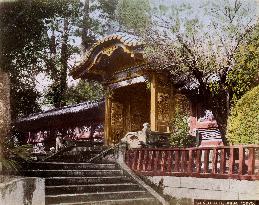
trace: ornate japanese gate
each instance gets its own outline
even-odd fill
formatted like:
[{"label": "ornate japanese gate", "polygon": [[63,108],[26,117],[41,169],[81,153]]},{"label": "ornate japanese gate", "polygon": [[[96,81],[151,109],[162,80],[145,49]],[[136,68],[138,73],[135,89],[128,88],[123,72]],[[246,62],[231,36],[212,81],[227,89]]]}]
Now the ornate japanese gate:
[{"label": "ornate japanese gate", "polygon": [[147,122],[151,124],[151,131],[170,132],[170,123],[173,107],[173,98],[174,94],[166,73],[158,73],[153,71],[148,66],[143,58],[143,44],[133,36],[120,33],[109,36],[95,43],[86,55],[84,60],[72,71],[73,78],[82,78],[99,80],[105,87],[107,91],[106,97],[105,118],[105,136],[106,144],[116,144],[127,132],[141,130],[143,123]]}]

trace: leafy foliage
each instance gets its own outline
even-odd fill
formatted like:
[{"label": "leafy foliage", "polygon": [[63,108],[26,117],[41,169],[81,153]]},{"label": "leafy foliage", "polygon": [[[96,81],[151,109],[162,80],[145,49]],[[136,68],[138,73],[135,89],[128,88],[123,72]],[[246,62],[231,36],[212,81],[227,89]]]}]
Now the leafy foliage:
[{"label": "leafy foliage", "polygon": [[88,82],[81,80],[80,80],[78,84],[69,88],[68,89],[66,95],[67,103],[70,104],[80,103],[86,101],[92,101],[99,100],[103,99],[104,95],[104,91],[102,85],[96,82]]},{"label": "leafy foliage", "polygon": [[[40,108],[38,102],[37,102],[41,94],[35,89],[36,82],[35,78],[38,73],[46,71],[50,68],[49,53],[51,43],[48,34],[49,27],[48,26],[52,19],[61,15],[71,15],[77,13],[72,9],[66,9],[69,1],[55,0],[39,1],[35,0],[30,1],[20,0],[17,1],[5,2],[1,2],[0,7],[1,13],[0,17],[1,27],[1,69],[3,69],[9,73],[11,82],[11,99],[12,119],[35,112],[39,111]],[[63,46],[66,50],[70,51],[69,46]],[[80,1],[73,0],[75,4]],[[51,73],[55,73],[54,69]],[[63,65],[65,61],[63,60]]]},{"label": "leafy foliage", "polygon": [[[114,20],[114,11],[118,1],[107,1],[99,0],[94,3],[88,0],[85,0],[83,5],[80,0],[75,0],[73,1],[65,1],[62,6],[63,10],[51,19],[48,26],[52,33],[51,37],[49,37],[49,42],[51,43],[50,48],[45,50],[49,53],[47,60],[48,64],[48,73],[54,81],[50,87],[47,94],[48,102],[57,107],[63,106],[75,102],[80,102],[85,99],[86,100],[97,99],[96,94],[99,90],[99,88],[96,89],[97,83],[93,87],[91,83],[86,84],[82,83],[77,86],[69,88],[67,84],[67,74],[73,63],[69,65],[69,61],[74,61],[73,56],[80,53],[80,50],[73,40],[78,37],[82,39],[83,51],[87,50],[94,42],[99,35],[103,35],[106,33],[106,29],[102,27],[102,23],[101,20],[107,21],[107,19]],[[91,14],[97,11],[102,14],[91,15]],[[57,34],[61,31],[61,35]],[[95,90],[91,90],[92,87]],[[86,93],[88,90],[89,94]]]},{"label": "leafy foliage", "polygon": [[247,38],[247,42],[241,45],[235,55],[235,65],[232,70],[228,73],[227,77],[227,81],[229,85],[232,89],[233,95],[233,104],[237,100],[245,93],[258,84],[259,80],[258,66],[259,64],[259,25],[257,25],[253,30],[249,36]]},{"label": "leafy foliage", "polygon": [[227,138],[231,144],[259,144],[259,128],[258,130],[259,124],[259,94],[258,96],[259,90],[259,86],[256,86],[256,87],[246,93],[242,98],[238,100],[236,104],[231,111],[231,114],[228,120]]},{"label": "leafy foliage", "polygon": [[183,115],[179,113],[177,113],[174,117],[174,119],[172,123],[173,124],[173,128],[172,133],[170,139],[170,144],[175,147],[189,147],[194,145],[195,139],[196,138],[191,137],[189,134],[188,118],[190,116]]},{"label": "leafy foliage", "polygon": [[175,107],[174,116],[172,122],[172,133],[170,137],[170,144],[175,147],[189,147],[194,145],[195,139],[189,135],[189,130],[188,119],[190,115],[189,111],[190,112],[188,104],[188,100],[183,96],[179,96],[175,98]]},{"label": "leafy foliage", "polygon": [[122,30],[123,28],[129,32],[132,32],[137,34],[142,33],[146,30],[150,23],[150,5],[148,0],[119,0],[118,4],[116,9],[117,19]]},{"label": "leafy foliage", "polygon": [[50,11],[45,7],[48,7],[46,2],[32,1],[21,1],[9,2],[1,2],[0,7],[1,15],[0,13],[1,33],[1,56],[0,65],[2,69],[9,73],[11,82],[11,100],[12,118],[15,118],[23,114],[27,114],[38,110],[38,106],[36,100],[38,98],[38,94],[35,89],[35,85],[34,78],[36,74],[40,69],[40,63],[36,60],[43,55],[42,50],[43,46],[42,41],[42,35],[44,32],[44,22],[41,20],[50,14]]},{"label": "leafy foliage", "polygon": [[[11,99],[11,114],[13,118],[17,118],[14,116],[24,116],[28,115],[32,113],[38,112],[41,110],[40,106],[37,102],[38,99],[40,95],[38,91],[35,88],[35,84],[33,83],[28,85],[26,84],[12,84]],[[13,89],[18,89],[14,91]]]},{"label": "leafy foliage", "polygon": [[256,21],[253,15],[255,11],[251,2],[237,0],[234,4],[230,1],[226,1],[210,2],[203,4],[198,8],[193,5],[183,3],[167,5],[167,9],[163,6],[151,12],[151,25],[144,37],[146,44],[145,56],[152,65],[152,69],[165,70],[171,74],[172,83],[178,88],[185,91],[190,98],[194,96],[198,97],[204,104],[204,106],[213,111],[221,131],[225,136],[227,120],[232,98],[232,91],[233,85],[230,85],[226,80],[229,73],[235,65],[235,61],[234,56],[240,45],[246,41],[246,38],[250,33]]},{"label": "leafy foliage", "polygon": [[[93,3],[92,4],[90,0],[85,0],[84,2],[83,19],[80,26],[82,29],[81,35],[82,37],[82,44],[84,48],[84,51],[88,49],[93,44],[97,37],[106,35],[108,33],[116,32],[117,30],[117,23],[115,13],[116,8],[119,0],[97,0]],[[94,12],[94,15],[90,15],[93,14]]]},{"label": "leafy foliage", "polygon": [[30,154],[32,151],[32,146],[30,145],[15,145],[12,139],[10,138],[4,138],[6,139],[2,140],[1,145],[2,152],[0,157],[0,161],[5,169],[8,170],[18,170],[20,167],[19,161],[28,161],[30,156]]},{"label": "leafy foliage", "polygon": [[44,60],[47,68],[46,72],[49,74],[54,81],[49,90],[49,96],[53,97],[48,99],[53,101],[50,102],[56,107],[60,107],[66,105],[65,95],[67,88],[67,74],[70,67],[69,61],[72,61],[72,55],[79,54],[80,50],[75,43],[75,38],[80,34],[79,30],[80,24],[82,20],[80,17],[83,12],[83,4],[78,0],[74,0],[72,1],[63,1],[60,7],[60,13],[58,10],[53,17],[48,19],[48,23],[45,24],[46,30],[51,34],[46,36],[49,45],[44,48],[47,54]]},{"label": "leafy foliage", "polygon": [[114,16],[114,11],[117,5],[116,0],[110,2],[100,0],[98,6],[94,4],[89,5],[90,0],[86,0],[84,5],[80,0],[47,0],[41,1],[33,0],[31,1],[21,0],[9,2],[0,2],[0,8],[1,12],[0,16],[1,28],[1,56],[0,65],[2,69],[9,73],[11,81],[11,101],[12,119],[14,120],[19,117],[40,111],[39,100],[42,94],[37,91],[36,86],[36,77],[39,73],[43,73],[48,76],[53,83],[48,91],[48,102],[57,107],[67,104],[66,96],[67,84],[67,74],[72,65],[75,60],[75,54],[79,54],[80,49],[76,42],[82,36],[83,45],[87,45],[94,42],[95,38],[103,33],[102,28],[100,29],[101,23],[92,17],[89,13],[99,10],[107,18]]}]

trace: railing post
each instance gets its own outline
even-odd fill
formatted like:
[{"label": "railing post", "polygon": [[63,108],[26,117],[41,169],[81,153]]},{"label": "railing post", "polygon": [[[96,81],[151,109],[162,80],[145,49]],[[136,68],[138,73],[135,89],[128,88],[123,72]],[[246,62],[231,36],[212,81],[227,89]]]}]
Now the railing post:
[{"label": "railing post", "polygon": [[239,146],[239,168],[238,173],[239,175],[243,175],[244,173],[245,158],[245,154],[243,146],[241,146],[243,145]]},{"label": "railing post", "polygon": [[130,153],[131,152],[127,151],[125,153],[125,164],[127,164],[127,166],[131,167],[130,160]]},{"label": "railing post", "polygon": [[202,149],[201,151],[200,149],[196,151],[197,155],[196,153],[196,172],[199,173],[201,172],[201,153]]},{"label": "railing post", "polygon": [[144,160],[143,162],[144,158],[144,151],[142,148],[140,151],[138,163],[138,171],[142,171],[143,169],[143,168],[144,164],[143,166]]},{"label": "railing post", "polygon": [[223,148],[221,149],[220,162],[220,174],[224,174],[225,173],[226,165],[226,155],[225,148]]},{"label": "railing post", "polygon": [[146,171],[148,166],[149,159],[148,150],[145,150],[144,154],[143,167],[143,171]]},{"label": "railing post", "polygon": [[153,169],[153,151],[152,150],[148,150],[148,155],[147,166],[147,170],[152,171]]},{"label": "railing post", "polygon": [[179,154],[179,150],[176,150],[175,153],[175,163],[174,170],[175,172],[179,172],[179,161],[180,157]]},{"label": "railing post", "polygon": [[181,159],[182,169],[181,167],[182,171],[183,172],[187,172],[187,151],[186,150],[182,150],[182,161]]},{"label": "railing post", "polygon": [[188,173],[192,173],[193,171],[193,150],[191,149],[190,148],[189,153],[188,168]]},{"label": "railing post", "polygon": [[159,152],[158,151],[154,151],[153,155],[154,153],[153,157],[154,155],[154,162],[153,173],[157,174],[155,173],[157,173],[158,162],[158,158]]},{"label": "railing post", "polygon": [[165,151],[161,151],[161,155],[160,153],[161,159],[161,167],[160,171],[161,169],[161,174],[164,175],[165,173],[166,160],[167,156],[167,152]]},{"label": "railing post", "polygon": [[232,175],[234,170],[233,171],[234,167],[234,148],[232,147],[230,147],[230,151],[229,162],[229,174]]},{"label": "railing post", "polygon": [[150,160],[150,169],[153,173],[154,171],[155,157],[155,150],[152,150],[152,154]]},{"label": "railing post", "polygon": [[173,152],[169,150],[166,152],[168,152],[167,163],[167,171],[171,176],[172,174],[172,156]]},{"label": "railing post", "polygon": [[137,170],[138,166],[138,160],[139,150],[134,150],[134,155],[133,159],[132,168],[133,170]]},{"label": "railing post", "polygon": [[204,152],[204,173],[208,173],[209,161],[209,151],[211,150],[205,149]]},{"label": "railing post", "polygon": [[255,148],[247,148],[249,149],[248,164],[248,175],[252,175],[254,174],[255,162]]},{"label": "railing post", "polygon": [[215,148],[214,147],[213,152],[212,167],[212,173],[215,174],[217,173],[217,169],[218,157],[218,153],[217,155],[218,150],[219,149]]}]

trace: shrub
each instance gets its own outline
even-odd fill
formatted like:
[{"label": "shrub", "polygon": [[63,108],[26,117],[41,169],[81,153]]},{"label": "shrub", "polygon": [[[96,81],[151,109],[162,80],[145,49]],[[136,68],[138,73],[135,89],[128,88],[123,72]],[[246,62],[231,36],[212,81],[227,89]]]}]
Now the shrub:
[{"label": "shrub", "polygon": [[188,119],[190,115],[190,104],[189,100],[185,96],[181,94],[177,94],[175,97],[175,105],[174,116],[172,120],[172,133],[170,137],[170,144],[174,147],[189,147],[194,146],[195,142],[195,138],[189,135],[189,130]]},{"label": "shrub", "polygon": [[8,136],[9,137],[4,138],[1,143],[0,146],[2,150],[0,157],[0,165],[1,163],[5,171],[14,171],[14,170],[18,171],[21,167],[21,166],[20,162],[29,161],[30,159],[30,155],[32,152],[32,145],[28,144],[22,145],[15,145],[15,144],[12,138]]},{"label": "shrub", "polygon": [[259,144],[259,85],[246,93],[242,98],[237,101],[236,105],[232,108],[230,116],[228,120],[227,134],[227,138],[230,144]]},{"label": "shrub", "polygon": [[176,113],[175,117],[172,124],[173,124],[173,128],[172,133],[170,139],[170,144],[175,147],[189,147],[193,146],[195,142],[195,138],[191,137],[189,134],[188,116],[184,115],[180,113]]}]

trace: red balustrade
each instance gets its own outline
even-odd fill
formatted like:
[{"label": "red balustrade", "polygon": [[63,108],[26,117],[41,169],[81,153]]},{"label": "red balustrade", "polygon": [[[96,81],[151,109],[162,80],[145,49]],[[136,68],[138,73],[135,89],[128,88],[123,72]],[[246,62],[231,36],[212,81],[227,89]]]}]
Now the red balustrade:
[{"label": "red balustrade", "polygon": [[219,178],[245,179],[248,180],[259,180],[259,146],[255,145],[241,146],[230,146],[210,147],[188,148],[151,148],[131,149],[126,151],[125,158],[125,162],[131,169],[140,174],[151,176],[191,176],[196,177]]}]

